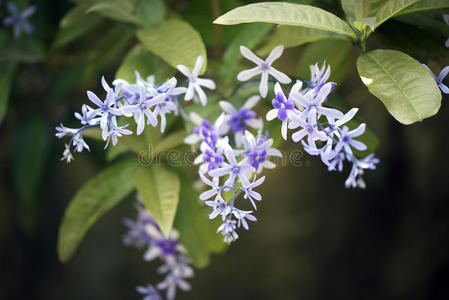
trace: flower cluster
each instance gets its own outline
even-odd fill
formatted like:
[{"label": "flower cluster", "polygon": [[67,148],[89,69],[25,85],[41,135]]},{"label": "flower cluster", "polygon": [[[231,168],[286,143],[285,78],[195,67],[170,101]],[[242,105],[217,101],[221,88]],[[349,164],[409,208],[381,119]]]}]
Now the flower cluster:
[{"label": "flower cluster", "polygon": [[194,274],[185,250],[178,240],[178,233],[174,228],[170,233],[168,238],[164,237],[160,229],[152,217],[150,212],[139,202],[136,208],[138,213],[136,220],[125,219],[125,224],[128,229],[128,233],[124,236],[123,241],[126,246],[133,246],[139,249],[146,249],[144,256],[144,261],[150,261],[159,258],[162,262],[162,266],[158,268],[158,272],[165,275],[165,279],[156,285],[138,286],[137,291],[145,296],[144,300],[162,300],[160,292],[166,290],[166,299],[174,300],[177,288],[185,291],[190,290],[190,285],[185,279],[193,277]]},{"label": "flower cluster", "polygon": [[127,129],[129,123],[119,125],[119,121],[132,117],[136,124],[136,134],[140,135],[147,124],[155,127],[160,123],[161,132],[164,132],[166,125],[166,115],[172,113],[177,114],[180,108],[178,99],[180,95],[185,93],[185,101],[193,98],[194,89],[203,105],[207,104],[207,98],[200,86],[203,85],[213,89],[216,84],[211,80],[197,77],[204,62],[200,55],[197,60],[192,74],[184,65],[177,66],[188,78],[188,87],[177,87],[177,81],[174,77],[156,86],[154,75],[150,76],[143,80],[136,70],[136,83],[130,83],[122,79],[117,79],[112,82],[113,87],[109,86],[103,76],[102,85],[106,93],[106,97],[104,101],[91,91],[87,91],[87,95],[93,107],[86,104],[82,105],[80,113],[75,113],[75,117],[81,122],[81,128],[69,128],[62,125],[56,127],[56,137],[61,138],[67,135],[72,136],[65,148],[62,159],[68,163],[73,159],[72,148],[77,152],[81,152],[85,149],[89,151],[90,149],[83,137],[84,130],[93,127],[100,127],[102,139],[106,141],[105,148],[107,148],[110,142],[115,146],[120,136],[133,134],[131,130]]},{"label": "flower cluster", "polygon": [[317,65],[311,66],[312,78],[303,89],[303,81],[298,81],[294,84],[287,98],[278,82],[274,85],[275,97],[272,101],[273,109],[268,112],[266,117],[268,121],[278,118],[282,123],[281,133],[284,139],[287,139],[288,128],[296,131],[290,136],[294,142],[302,142],[305,151],[312,155],[319,155],[330,171],[336,170],[342,172],[344,160],[353,163],[352,171],[345,183],[345,187],[357,187],[364,188],[365,184],[362,177],[366,169],[374,169],[378,161],[372,154],[362,159],[358,159],[353,153],[353,149],[361,151],[367,150],[367,145],[355,139],[364,133],[366,124],[360,124],[357,128],[350,130],[345,124],[352,119],[359,109],[353,108],[345,114],[336,109],[323,106],[334,87],[334,83],[327,81],[330,74],[330,67],[324,65],[319,69]]},{"label": "flower cluster", "polygon": [[3,26],[12,26],[14,27],[13,31],[13,35],[16,40],[20,36],[23,31],[27,34],[31,34],[33,31],[33,27],[27,19],[31,17],[34,13],[36,9],[35,5],[30,6],[23,11],[21,13],[14,2],[8,2],[7,5],[10,15],[3,20]]},{"label": "flower cluster", "polygon": [[[219,101],[223,112],[213,124],[193,112],[189,118],[197,125],[191,134],[184,140],[188,144],[200,143],[200,154],[195,160],[195,164],[200,164],[199,173],[201,179],[210,189],[202,193],[199,198],[213,209],[209,216],[212,219],[220,216],[223,222],[217,231],[223,235],[225,242],[229,243],[238,239],[237,229],[241,227],[248,230],[248,221],[257,221],[252,210],[241,210],[236,207],[236,200],[239,193],[243,192],[243,198],[249,200],[255,211],[257,207],[254,200],[258,201],[262,199],[261,195],[253,189],[262,184],[266,177],[257,177],[264,168],[272,169],[276,166],[268,157],[283,157],[279,150],[272,148],[273,140],[268,138],[268,132],[262,136],[263,122],[252,109],[256,105],[260,98],[259,96],[253,96],[246,101],[241,108],[237,109],[230,103],[226,101]],[[253,129],[258,133],[255,137],[248,129]],[[225,195],[229,197],[229,201],[225,201]]]}]

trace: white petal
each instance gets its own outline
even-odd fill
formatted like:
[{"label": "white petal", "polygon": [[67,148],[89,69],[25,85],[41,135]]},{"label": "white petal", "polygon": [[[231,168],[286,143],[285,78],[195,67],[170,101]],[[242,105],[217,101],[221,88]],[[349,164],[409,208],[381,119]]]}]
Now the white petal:
[{"label": "white petal", "polygon": [[192,72],[192,76],[195,77],[197,77],[199,73],[200,72],[204,62],[204,60],[202,56],[198,56],[193,70]]},{"label": "white petal", "polygon": [[184,75],[189,78],[191,77],[191,75],[190,71],[186,66],[182,65],[177,65],[177,69]]},{"label": "white petal", "polygon": [[203,106],[205,106],[207,103],[207,97],[205,93],[199,85],[195,85],[195,89],[199,98],[200,101]]},{"label": "white petal", "polygon": [[187,101],[192,99],[194,95],[194,88],[193,84],[189,83],[184,99],[185,100]]},{"label": "white petal", "polygon": [[213,80],[210,79],[198,78],[197,81],[200,86],[203,86],[209,89],[213,89],[212,90],[216,88],[216,86]]},{"label": "white petal", "polygon": [[284,46],[282,45],[280,45],[274,48],[266,59],[265,62],[269,65],[270,65],[277,59],[282,55],[284,48]]},{"label": "white petal", "polygon": [[261,96],[265,98],[267,96],[268,88],[268,73],[266,72],[262,72],[261,81],[259,87],[259,91]]},{"label": "white petal", "polygon": [[262,72],[259,66],[256,66],[256,67],[246,70],[242,71],[237,75],[237,79],[240,81],[246,81],[259,74]]},{"label": "white petal", "polygon": [[265,62],[260,58],[255,55],[251,50],[246,47],[242,45],[240,47],[240,51],[243,56],[247,59],[253,62],[258,65],[260,65]]},{"label": "white petal", "polygon": [[284,84],[287,84],[291,82],[291,79],[285,74],[279,71],[272,67],[269,70],[269,72],[275,79]]},{"label": "white petal", "polygon": [[285,141],[286,139],[287,141],[287,123],[288,122],[284,121],[283,120],[281,130],[281,134]]},{"label": "white petal", "polygon": [[226,101],[220,101],[219,104],[223,111],[229,114],[233,114],[237,111],[236,110],[232,104]]},{"label": "white petal", "polygon": [[190,120],[197,125],[200,125],[202,123],[203,119],[196,113],[195,112],[191,112],[190,115]]},{"label": "white petal", "polygon": [[278,112],[278,110],[276,109],[272,109],[269,111],[268,112],[266,116],[266,118],[269,122],[270,121],[274,119],[277,118]]},{"label": "white petal", "polygon": [[252,108],[257,104],[260,99],[261,98],[257,95],[250,97],[245,103],[243,106],[244,108],[248,109],[248,110]]}]

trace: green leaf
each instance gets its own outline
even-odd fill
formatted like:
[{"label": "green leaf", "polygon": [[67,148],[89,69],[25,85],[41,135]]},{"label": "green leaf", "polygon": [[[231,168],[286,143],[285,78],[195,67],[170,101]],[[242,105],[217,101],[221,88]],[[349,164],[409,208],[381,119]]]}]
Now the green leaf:
[{"label": "green leaf", "polygon": [[441,102],[441,93],[434,79],[424,67],[419,62],[407,55],[401,52],[393,50],[381,50],[379,49],[366,53],[359,57],[357,64],[359,74],[364,84],[368,87],[369,91],[383,102],[389,112],[395,119],[404,124],[410,124],[434,115],[438,112]]},{"label": "green leaf", "polygon": [[419,0],[391,0],[387,2],[379,9],[379,10],[376,15],[376,23],[374,27],[376,28],[389,19],[401,11],[405,9],[413,4]]},{"label": "green leaf", "polygon": [[155,24],[161,22],[165,18],[166,12],[166,8],[163,0],[137,0],[136,7],[136,12],[139,19],[141,23],[145,26]]},{"label": "green leaf", "polygon": [[138,71],[142,78],[146,78],[150,75],[155,75],[156,82],[161,82],[175,74],[175,70],[163,61],[157,56],[148,51],[142,44],[138,44],[129,51],[122,63],[117,71],[115,78],[120,78],[126,80],[130,82],[135,82],[136,78],[135,71]]},{"label": "green leaf", "polygon": [[94,78],[100,78],[103,70],[111,66],[111,64],[115,64],[122,59],[123,53],[130,41],[134,36],[134,29],[128,26],[121,24],[114,24],[98,41],[96,44],[92,45],[88,55],[88,62],[84,77],[85,79]]},{"label": "green leaf", "polygon": [[7,111],[9,99],[9,95],[14,75],[17,69],[17,64],[13,63],[7,64],[0,64],[0,126]]},{"label": "green leaf", "polygon": [[366,17],[368,18],[360,19],[354,21],[354,25],[357,29],[361,31],[365,29],[365,27],[369,27],[373,32],[375,29],[375,25],[377,21],[376,17]]},{"label": "green leaf", "polygon": [[180,186],[180,182],[176,173],[163,166],[155,165],[148,167],[140,167],[136,173],[134,178],[138,193],[142,198],[143,203],[150,212],[164,235],[165,235],[167,238],[172,228],[179,200]]},{"label": "green leaf", "polygon": [[359,20],[369,17],[369,0],[354,0],[354,2],[353,4],[355,17],[358,21]]},{"label": "green leaf", "polygon": [[352,44],[346,40],[322,40],[309,45],[306,47],[301,56],[297,68],[297,73],[300,79],[310,78],[310,71],[309,66],[313,64],[318,63],[320,66],[325,62],[331,66],[331,73],[330,80],[338,83],[342,81],[347,72],[349,67],[352,48]]},{"label": "green leaf", "polygon": [[396,16],[413,13],[422,11],[447,8],[449,7],[449,1],[447,0],[421,0],[401,11],[394,16]]},{"label": "green leaf", "polygon": [[84,5],[80,5],[75,7],[66,14],[63,18],[60,23],[60,28],[52,45],[54,47],[59,47],[67,44],[73,41],[82,36],[87,32],[95,28],[98,28],[103,21],[102,19],[97,16],[85,14],[86,6]]},{"label": "green leaf", "polygon": [[222,238],[222,235],[215,232],[220,225],[220,219],[209,220],[208,215],[209,210],[203,205],[199,199],[199,192],[194,189],[194,180],[187,174],[178,169],[179,175],[181,179],[181,198],[176,215],[175,224],[176,229],[180,232],[180,241],[186,249],[195,267],[201,268],[207,266],[210,260],[211,253],[221,252],[227,247]]},{"label": "green leaf", "polygon": [[86,10],[86,13],[90,13],[95,12],[113,20],[127,22],[135,24],[139,24],[140,20],[133,13],[134,8],[133,1],[115,0],[110,0],[106,1],[102,1],[95,4],[90,7],[90,8]]},{"label": "green leaf", "polygon": [[79,244],[88,230],[97,220],[100,217],[116,205],[135,189],[135,185],[133,179],[138,165],[135,160],[130,160],[117,163],[100,172],[98,175],[81,187],[71,202],[65,213],[58,235],[58,254],[61,261],[66,262],[74,253]]},{"label": "green leaf", "polygon": [[[354,9],[355,9],[354,4],[354,0],[341,0],[342,7],[345,13],[347,21],[351,23],[356,20],[356,17]],[[380,8],[389,0],[369,0],[368,11],[365,17],[375,16]]]},{"label": "green leaf", "polygon": [[337,34],[327,31],[309,28],[292,26],[280,26],[276,28],[273,34],[271,34],[266,43],[256,52],[261,55],[265,55],[269,53],[273,48],[279,45],[284,45],[285,48],[294,47],[299,46],[306,43],[314,42],[319,40],[330,39],[347,39],[346,36]]},{"label": "green leaf", "polygon": [[182,64],[192,70],[198,56],[203,56],[204,60],[204,64],[201,73],[205,71],[207,63],[206,49],[199,33],[186,22],[179,20],[167,20],[156,25],[139,30],[137,33],[139,39],[145,46],[149,50],[163,59],[172,66],[176,68],[177,65]]},{"label": "green leaf", "polygon": [[243,45],[251,49],[255,47],[261,42],[273,25],[269,24],[259,23],[249,24],[243,25],[244,27],[234,38],[227,48],[223,56],[223,62],[220,68],[220,74],[226,82],[231,82],[236,75],[237,66],[239,62],[242,58],[240,51],[240,45]]},{"label": "green leaf", "polygon": [[51,140],[50,133],[51,131],[45,119],[37,114],[32,117],[24,118],[21,122],[15,134],[12,161],[12,176],[14,185],[16,190],[17,198],[15,202],[19,220],[24,229],[29,233],[34,233],[36,222],[38,218],[39,208],[39,188],[42,181],[46,163],[50,152],[50,144]]},{"label": "green leaf", "polygon": [[299,26],[329,31],[355,38],[355,33],[347,23],[331,13],[319,8],[313,6],[280,2],[262,2],[239,7],[223,15],[214,21],[215,24],[230,25],[243,23],[258,22],[273,23],[283,25]]},{"label": "green leaf", "polygon": [[170,134],[165,137],[156,144],[154,152],[155,152],[156,156],[159,152],[173,149],[180,145],[184,143],[184,139],[186,136],[186,131],[184,130],[180,130],[178,131]]}]

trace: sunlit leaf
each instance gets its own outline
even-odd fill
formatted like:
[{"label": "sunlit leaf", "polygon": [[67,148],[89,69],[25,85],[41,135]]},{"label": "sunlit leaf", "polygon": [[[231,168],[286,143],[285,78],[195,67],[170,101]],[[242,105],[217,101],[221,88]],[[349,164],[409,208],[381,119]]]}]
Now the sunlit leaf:
[{"label": "sunlit leaf", "polygon": [[449,1],[447,0],[421,0],[417,2],[396,14],[396,16],[413,13],[422,11],[447,8],[449,7]]},{"label": "sunlit leaf", "polygon": [[79,244],[90,227],[105,213],[116,205],[134,190],[135,186],[133,178],[138,166],[135,160],[130,161],[123,161],[112,165],[101,172],[81,187],[71,202],[65,213],[58,235],[58,254],[61,261],[65,262],[73,255]]},{"label": "sunlit leaf", "polygon": [[206,69],[207,62],[206,49],[199,33],[186,22],[179,20],[167,20],[156,25],[139,30],[137,33],[138,38],[145,46],[149,50],[159,56],[172,66],[175,67],[179,64],[183,64],[192,70],[198,56],[203,56],[204,60],[204,64],[201,73]]},{"label": "sunlit leaf", "polygon": [[279,45],[284,45],[285,48],[294,47],[307,43],[314,42],[319,40],[328,39],[347,39],[346,36],[337,34],[327,31],[309,28],[292,26],[281,26],[277,27],[273,34],[271,34],[262,48],[256,52],[261,55],[265,55],[269,53],[273,48]]},{"label": "sunlit leaf", "polygon": [[376,23],[374,27],[376,28],[389,19],[401,11],[405,9],[418,1],[419,0],[390,0],[384,4],[378,11],[376,15]]},{"label": "sunlit leaf", "polygon": [[177,174],[165,167],[156,164],[149,167],[140,167],[134,176],[135,184],[145,206],[151,213],[153,217],[163,233],[167,238],[172,228],[180,195],[180,182]]},{"label": "sunlit leaf", "polygon": [[262,2],[239,7],[223,15],[214,21],[215,24],[229,25],[254,22],[261,22],[278,24],[283,25],[299,26],[329,31],[349,36],[355,39],[355,33],[347,23],[331,13],[317,7],[305,5],[281,2]]},{"label": "sunlit leaf", "polygon": [[438,112],[441,102],[441,93],[435,81],[429,73],[419,62],[407,55],[401,52],[393,50],[381,50],[379,49],[366,53],[359,57],[357,64],[359,74],[364,84],[368,87],[369,91],[383,102],[389,112],[395,119],[404,124],[410,124],[434,115]]}]

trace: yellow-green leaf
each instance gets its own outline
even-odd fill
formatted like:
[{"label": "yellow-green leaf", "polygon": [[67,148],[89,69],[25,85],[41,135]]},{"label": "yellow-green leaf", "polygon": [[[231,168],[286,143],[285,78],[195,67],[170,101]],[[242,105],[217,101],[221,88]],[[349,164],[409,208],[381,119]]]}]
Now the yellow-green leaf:
[{"label": "yellow-green leaf", "polygon": [[273,34],[271,34],[266,43],[256,52],[261,55],[265,55],[269,53],[273,48],[279,45],[284,45],[285,48],[294,47],[299,46],[306,43],[314,42],[319,40],[330,39],[347,39],[347,36],[336,34],[332,32],[315,29],[311,28],[291,26],[280,26],[276,28]]},{"label": "yellow-green leaf", "polygon": [[133,179],[137,164],[135,160],[130,160],[117,163],[100,172],[97,176],[90,180],[83,186],[79,190],[71,202],[65,213],[58,235],[58,254],[61,261],[65,262],[73,255],[79,244],[88,230],[97,220],[100,217],[126,197],[135,187]]},{"label": "yellow-green leaf", "polygon": [[187,23],[183,21],[174,19],[161,22],[156,25],[139,30],[137,33],[138,38],[148,50],[159,56],[172,66],[175,67],[179,64],[183,64],[192,70],[198,56],[203,56],[204,60],[204,64],[201,71],[202,74],[206,68],[207,62],[206,49],[199,33]]},{"label": "yellow-green leaf", "polygon": [[413,13],[428,10],[439,9],[448,8],[449,6],[449,1],[447,0],[421,0],[417,2],[396,14],[396,16],[401,15]]},{"label": "yellow-green leaf", "polygon": [[214,21],[215,24],[227,25],[231,25],[243,23],[258,22],[272,23],[282,25],[299,26],[329,31],[355,38],[355,33],[347,23],[333,14],[314,6],[280,2],[262,2],[239,7],[228,12]]},{"label": "yellow-green leaf", "polygon": [[389,112],[395,119],[404,124],[409,124],[419,121],[436,114],[440,107],[442,97],[439,89],[434,79],[424,67],[416,60],[404,53],[393,50],[383,50],[379,49],[366,53],[359,57],[357,64],[359,74],[364,84],[368,87],[369,91],[383,102]]},{"label": "yellow-green leaf", "polygon": [[150,52],[142,45],[138,44],[129,51],[116,73],[116,78],[124,79],[130,82],[135,82],[136,78],[135,71],[138,71],[142,78],[146,78],[150,75],[155,75],[156,82],[161,82],[167,79],[175,73],[175,70],[165,63],[162,59]]},{"label": "yellow-green leaf", "polygon": [[419,0],[391,0],[387,2],[379,9],[379,10],[376,15],[376,23],[374,27],[376,28],[389,19],[401,11],[405,9],[413,4]]},{"label": "yellow-green leaf", "polygon": [[153,165],[148,167],[140,167],[134,177],[135,182],[138,192],[142,198],[143,203],[150,212],[164,235],[165,235],[167,238],[172,228],[179,200],[180,182],[177,174],[163,166]]}]

